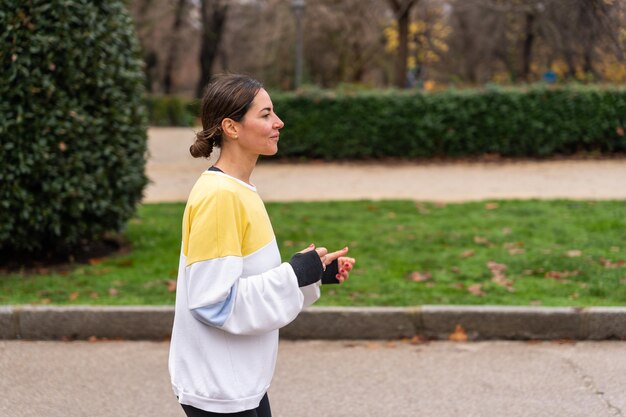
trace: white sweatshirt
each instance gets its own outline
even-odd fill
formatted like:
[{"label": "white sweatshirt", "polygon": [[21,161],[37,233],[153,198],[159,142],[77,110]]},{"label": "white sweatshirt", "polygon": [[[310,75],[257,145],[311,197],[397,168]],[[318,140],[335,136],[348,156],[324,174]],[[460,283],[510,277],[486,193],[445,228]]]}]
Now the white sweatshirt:
[{"label": "white sweatshirt", "polygon": [[183,216],[182,244],[178,274],[175,315],[170,349],[169,368],[173,390],[180,402],[203,410],[220,413],[232,413],[256,408],[269,387],[274,371],[278,346],[278,329],[293,321],[302,309],[316,301],[320,297],[319,282],[300,288],[292,266],[288,263],[282,263],[271,224],[263,203],[254,187],[221,172],[207,171],[201,175],[191,192]]}]

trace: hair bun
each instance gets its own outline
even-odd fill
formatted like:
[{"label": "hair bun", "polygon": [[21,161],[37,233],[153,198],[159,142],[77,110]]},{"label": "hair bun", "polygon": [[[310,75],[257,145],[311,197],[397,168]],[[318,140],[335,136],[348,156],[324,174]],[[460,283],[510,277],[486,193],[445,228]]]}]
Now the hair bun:
[{"label": "hair bun", "polygon": [[190,151],[191,155],[195,158],[201,158],[199,157],[209,158],[213,150],[214,145],[214,141],[208,136],[206,130],[201,131],[196,133],[196,139],[194,143],[190,147]]}]

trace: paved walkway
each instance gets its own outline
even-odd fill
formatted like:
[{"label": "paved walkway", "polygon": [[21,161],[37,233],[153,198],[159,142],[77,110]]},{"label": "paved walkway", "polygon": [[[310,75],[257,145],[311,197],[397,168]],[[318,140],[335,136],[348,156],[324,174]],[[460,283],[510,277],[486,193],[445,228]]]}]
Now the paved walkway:
[{"label": "paved walkway", "polygon": [[[314,163],[289,164],[261,161],[255,170],[252,179],[264,201],[296,201],[376,199],[406,199],[453,202],[492,199],[524,198],[626,199],[626,159],[613,160],[544,161],[538,162],[440,163],[436,164],[416,163],[381,164],[371,163]],[[189,128],[154,128],[149,131],[151,156],[147,168],[148,175],[153,182],[146,190],[145,202],[185,201],[189,191],[200,173],[209,166],[210,161],[192,158],[187,151],[193,140],[193,130]]]},{"label": "paved walkway", "polygon": [[[574,344],[507,342],[455,343],[445,341],[413,346],[407,342],[322,341],[290,342],[281,341],[277,370],[270,393],[274,417],[472,417],[520,417],[586,417],[625,416],[626,410],[626,342],[583,342]],[[0,342],[0,417],[184,417],[170,389],[167,368],[168,344],[163,342]]]}]

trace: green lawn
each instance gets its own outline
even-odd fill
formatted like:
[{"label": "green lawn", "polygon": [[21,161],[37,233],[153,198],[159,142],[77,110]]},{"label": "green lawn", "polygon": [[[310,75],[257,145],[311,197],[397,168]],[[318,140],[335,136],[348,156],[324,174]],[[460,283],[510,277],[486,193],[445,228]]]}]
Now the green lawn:
[{"label": "green lawn", "polygon": [[[407,201],[378,201],[271,204],[267,205],[284,259],[313,242],[335,250],[347,244],[358,263],[350,279],[345,285],[324,287],[322,299],[316,305],[371,306],[407,306],[425,304],[486,304],[572,306],[605,305],[626,305],[626,201],[582,202],[562,201],[500,201],[440,205]],[[18,273],[0,276],[0,303],[105,304],[172,304],[174,300],[173,286],[176,276],[180,242],[180,221],[183,204],[159,204],[141,206],[137,217],[130,222],[127,235],[133,246],[132,253],[105,260],[93,260],[91,265],[77,265],[70,271],[61,274],[43,270],[35,274]]]}]

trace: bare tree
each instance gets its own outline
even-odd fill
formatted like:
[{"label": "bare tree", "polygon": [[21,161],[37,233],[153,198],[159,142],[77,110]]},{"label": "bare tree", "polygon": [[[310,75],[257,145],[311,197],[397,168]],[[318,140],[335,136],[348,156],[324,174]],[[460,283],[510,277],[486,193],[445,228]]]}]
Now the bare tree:
[{"label": "bare tree", "polygon": [[173,85],[173,74],[178,61],[181,39],[180,34],[186,15],[187,9],[187,0],[176,0],[175,9],[175,16],[170,36],[170,40],[165,65],[163,80],[163,92],[166,94],[171,94]]},{"label": "bare tree", "polygon": [[201,43],[199,56],[200,70],[199,80],[196,89],[196,97],[201,97],[205,86],[210,81],[212,74],[212,69],[218,50],[223,33],[228,11],[228,2],[219,0],[201,0],[201,14],[200,12],[202,26],[201,37]]},{"label": "bare tree", "polygon": [[398,24],[399,42],[399,46],[396,64],[395,85],[399,88],[404,88],[405,86],[407,71],[408,49],[408,37],[410,18],[411,9],[417,4],[418,0],[388,0],[389,4],[393,11]]}]

